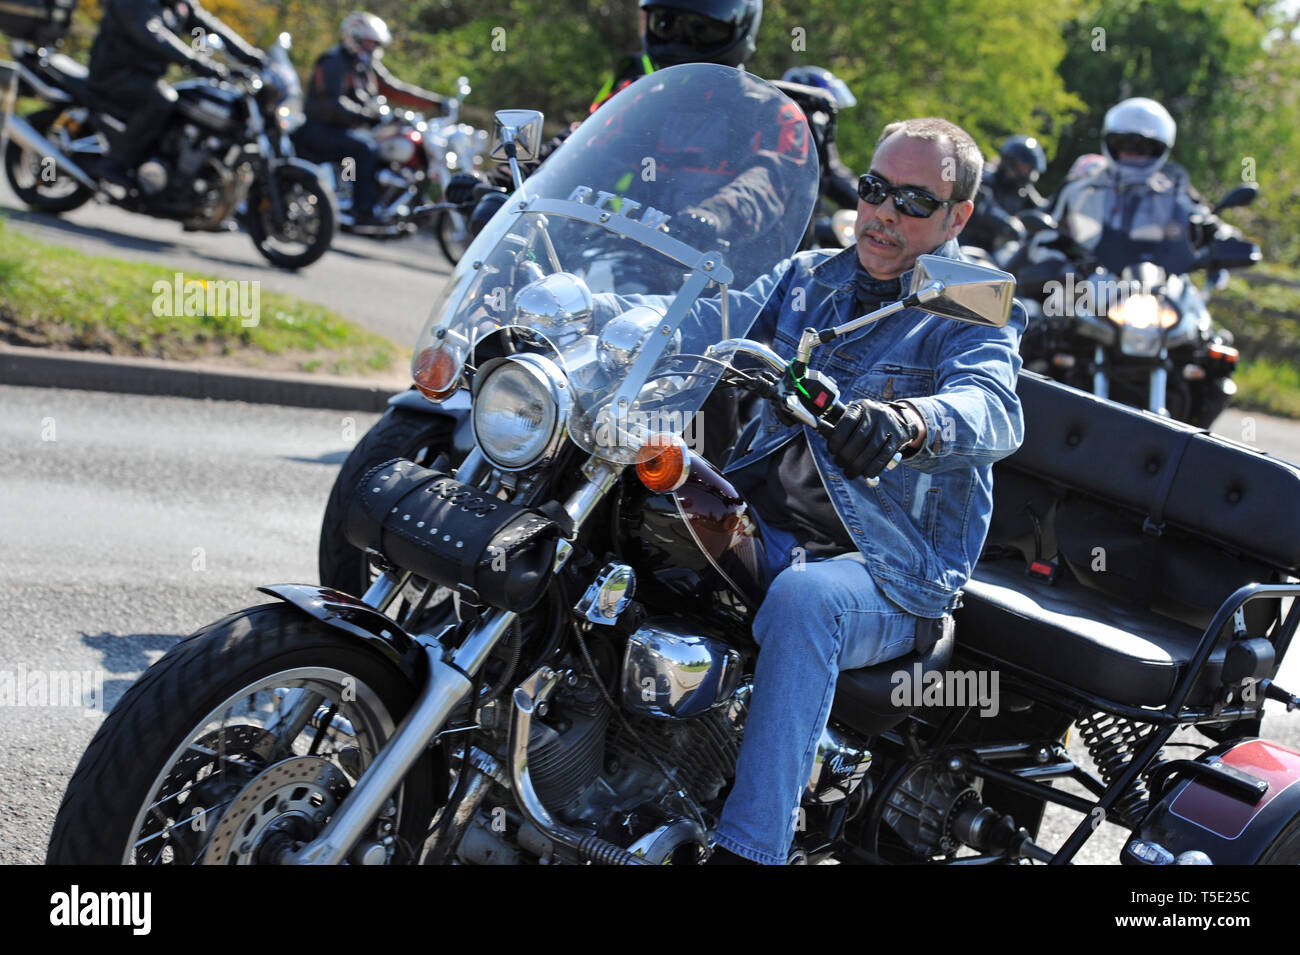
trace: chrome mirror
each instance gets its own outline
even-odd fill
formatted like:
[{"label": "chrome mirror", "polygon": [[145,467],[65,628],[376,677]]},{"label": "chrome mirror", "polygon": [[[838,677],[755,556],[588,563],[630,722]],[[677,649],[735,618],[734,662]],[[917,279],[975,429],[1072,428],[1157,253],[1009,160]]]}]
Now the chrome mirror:
[{"label": "chrome mirror", "polygon": [[1015,278],[1006,272],[936,255],[922,255],[916,260],[908,295],[918,295],[917,308],[947,318],[986,326],[1003,327],[1008,323],[1015,290]]},{"label": "chrome mirror", "polygon": [[[544,117],[541,112],[534,110],[499,110],[494,115],[495,124],[490,156],[496,162],[506,162],[513,158],[519,162],[533,161],[537,158],[541,146]],[[512,158],[509,147],[512,143],[514,154]]]}]

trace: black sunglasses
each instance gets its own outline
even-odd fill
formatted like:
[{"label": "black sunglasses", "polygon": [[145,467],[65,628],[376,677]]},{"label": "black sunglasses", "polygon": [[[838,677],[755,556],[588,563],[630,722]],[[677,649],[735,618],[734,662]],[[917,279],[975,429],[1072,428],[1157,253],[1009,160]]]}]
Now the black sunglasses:
[{"label": "black sunglasses", "polygon": [[893,195],[896,209],[905,215],[917,218],[929,218],[936,210],[956,203],[955,199],[941,199],[919,188],[908,186],[896,186],[873,174],[864,174],[858,179],[858,195],[861,200],[872,205],[880,205],[888,196]]},{"label": "black sunglasses", "polygon": [[691,45],[712,46],[727,42],[732,37],[732,28],[730,24],[696,13],[671,9],[649,9],[647,13],[647,32],[661,42]]}]

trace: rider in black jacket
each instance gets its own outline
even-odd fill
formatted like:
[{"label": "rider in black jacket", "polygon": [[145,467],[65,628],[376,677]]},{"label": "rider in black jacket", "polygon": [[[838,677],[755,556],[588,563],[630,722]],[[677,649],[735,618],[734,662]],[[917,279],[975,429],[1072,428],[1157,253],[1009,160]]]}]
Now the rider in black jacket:
[{"label": "rider in black jacket", "polygon": [[103,178],[122,186],[133,186],[131,175],[165,128],[178,99],[176,91],[161,78],[174,62],[202,76],[227,79],[231,71],[207,55],[207,37],[219,36],[229,52],[246,66],[260,70],[266,64],[264,55],[200,5],[198,0],[106,0],[102,20],[91,51],[89,83],[93,94],[111,103],[130,108],[130,117],[120,146],[101,166]]},{"label": "rider in black jacket", "polygon": [[1049,203],[1035,188],[1035,183],[1046,168],[1046,155],[1034,137],[1019,135],[1008,138],[1003,144],[997,161],[986,164],[975,201],[975,210],[961,236],[962,244],[976,246],[992,252],[1008,241],[1022,241],[1026,238],[1024,227],[1016,216],[1027,209],[1044,209]]},{"label": "rider in black jacket", "polygon": [[337,162],[349,157],[356,163],[352,213],[354,224],[372,224],[375,220],[373,206],[377,151],[375,142],[363,132],[384,116],[388,102],[409,108],[443,110],[445,100],[437,94],[398,80],[381,62],[384,47],[393,39],[384,21],[373,14],[354,12],[344,19],[340,28],[340,43],[317,59],[306,94],[305,113],[307,121],[293,136],[298,147],[317,158]]}]

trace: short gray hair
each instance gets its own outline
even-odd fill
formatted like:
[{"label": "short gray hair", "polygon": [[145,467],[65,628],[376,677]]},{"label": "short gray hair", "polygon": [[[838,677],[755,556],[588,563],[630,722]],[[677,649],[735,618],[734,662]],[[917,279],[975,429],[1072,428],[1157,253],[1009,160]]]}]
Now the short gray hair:
[{"label": "short gray hair", "polygon": [[925,117],[894,122],[885,126],[876,144],[876,148],[896,132],[911,138],[934,143],[947,152],[954,161],[954,179],[951,198],[955,200],[973,200],[977,191],[984,164],[983,156],[974,140],[964,129],[949,121],[935,117]]}]

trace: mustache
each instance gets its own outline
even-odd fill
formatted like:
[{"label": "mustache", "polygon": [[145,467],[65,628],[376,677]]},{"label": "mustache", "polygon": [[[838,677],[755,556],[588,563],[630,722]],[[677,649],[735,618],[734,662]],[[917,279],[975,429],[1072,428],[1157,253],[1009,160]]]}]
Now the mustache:
[{"label": "mustache", "polygon": [[868,232],[876,233],[902,246],[906,244],[904,239],[900,232],[876,219],[872,219],[856,231],[859,238]]}]

